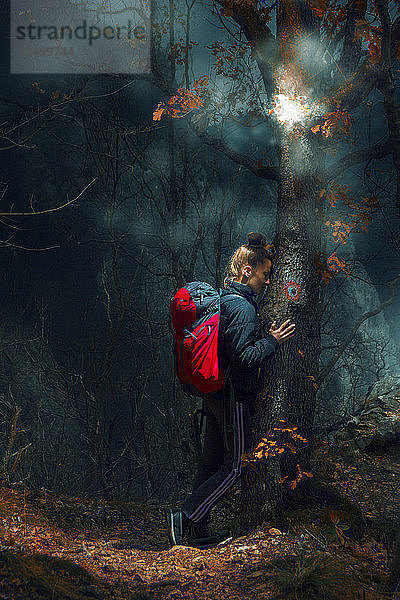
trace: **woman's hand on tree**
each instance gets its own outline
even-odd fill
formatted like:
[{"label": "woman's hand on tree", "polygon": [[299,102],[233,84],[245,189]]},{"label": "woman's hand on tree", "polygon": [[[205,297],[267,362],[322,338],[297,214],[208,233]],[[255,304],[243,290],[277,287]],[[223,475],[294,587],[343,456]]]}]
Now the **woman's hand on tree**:
[{"label": "woman's hand on tree", "polygon": [[269,333],[275,337],[280,344],[282,344],[293,336],[295,332],[295,324],[293,323],[289,325],[291,319],[288,319],[279,327],[276,326],[276,320],[272,323],[270,328]]}]

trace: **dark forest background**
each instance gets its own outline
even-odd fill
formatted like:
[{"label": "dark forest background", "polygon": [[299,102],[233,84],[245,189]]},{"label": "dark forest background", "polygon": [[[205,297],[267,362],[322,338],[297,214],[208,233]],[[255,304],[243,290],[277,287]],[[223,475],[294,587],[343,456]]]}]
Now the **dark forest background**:
[{"label": "dark forest background", "polygon": [[[258,177],[203,141],[183,119],[153,121],[153,109],[166,97],[157,76],[161,65],[148,79],[114,75],[9,75],[8,10],[3,6],[2,32],[1,121],[1,213],[41,211],[62,205],[84,192],[76,201],[56,212],[34,215],[1,217],[0,468],[4,478],[15,486],[49,489],[63,494],[149,501],[176,500],[189,490],[193,476],[194,451],[189,414],[199,403],[184,396],[174,380],[168,304],[175,289],[186,281],[197,279],[221,286],[225,267],[232,251],[246,240],[247,231],[262,231],[270,241],[275,235],[275,183]],[[378,164],[353,166],[342,179],[358,195],[376,195],[379,200],[367,232],[353,233],[339,251],[351,268],[351,278],[340,273],[321,289],[325,304],[322,322],[322,366],[331,359],[358,319],[390,298],[389,285],[400,270],[399,224],[393,164],[390,155]],[[400,301],[397,287],[392,302],[362,324],[351,337],[318,389],[316,437],[328,437],[360,406],[370,385],[389,374],[400,378]],[[213,60],[206,46],[229,35],[217,28],[218,20],[204,3],[175,2],[175,11],[186,20],[190,6],[191,38],[200,43],[191,50],[190,75],[209,75],[218,89]],[[375,90],[354,117],[353,135],[332,159],[363,142],[384,139],[386,134],[381,95]],[[214,129],[220,128],[234,149],[258,157],[271,133],[267,118],[261,126],[250,128],[229,118],[221,108],[223,120],[216,117]],[[156,33],[155,54],[164,47],[165,70],[171,69],[168,60],[168,6],[155,6],[154,21],[165,25],[165,33]],[[177,80],[185,80],[185,65],[175,65]],[[337,246],[334,238],[326,236],[326,250],[332,252]],[[177,39],[184,32],[178,18],[174,26]],[[214,102],[224,102],[215,92]]]}]

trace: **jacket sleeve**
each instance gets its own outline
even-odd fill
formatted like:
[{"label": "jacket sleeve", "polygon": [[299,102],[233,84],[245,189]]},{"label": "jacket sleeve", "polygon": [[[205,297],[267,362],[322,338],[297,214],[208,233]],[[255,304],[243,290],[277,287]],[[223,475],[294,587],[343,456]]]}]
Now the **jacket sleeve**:
[{"label": "jacket sleeve", "polygon": [[279,347],[279,343],[273,335],[269,334],[263,338],[259,339],[259,327],[258,318],[254,307],[247,304],[242,307],[236,307],[234,311],[229,317],[226,322],[224,335],[225,339],[225,347],[228,358],[232,365],[242,368],[252,369],[260,366],[263,360],[271,354]]}]

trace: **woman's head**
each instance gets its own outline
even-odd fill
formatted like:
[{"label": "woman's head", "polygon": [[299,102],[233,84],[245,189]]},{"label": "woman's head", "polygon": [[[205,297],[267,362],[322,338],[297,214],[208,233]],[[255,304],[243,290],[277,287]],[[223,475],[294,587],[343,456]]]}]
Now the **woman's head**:
[{"label": "woman's head", "polygon": [[230,260],[227,268],[226,279],[230,278],[238,282],[249,286],[258,294],[262,292],[269,283],[269,278],[272,266],[272,253],[267,249],[265,236],[259,233],[252,232],[248,234],[248,243],[241,246],[235,251]]}]

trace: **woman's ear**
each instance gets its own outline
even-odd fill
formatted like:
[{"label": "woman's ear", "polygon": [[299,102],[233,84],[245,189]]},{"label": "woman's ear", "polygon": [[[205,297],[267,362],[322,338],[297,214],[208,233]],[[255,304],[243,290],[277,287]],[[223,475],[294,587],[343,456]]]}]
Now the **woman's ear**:
[{"label": "woman's ear", "polygon": [[252,269],[250,265],[246,265],[242,267],[242,274],[246,279],[250,278]]}]

